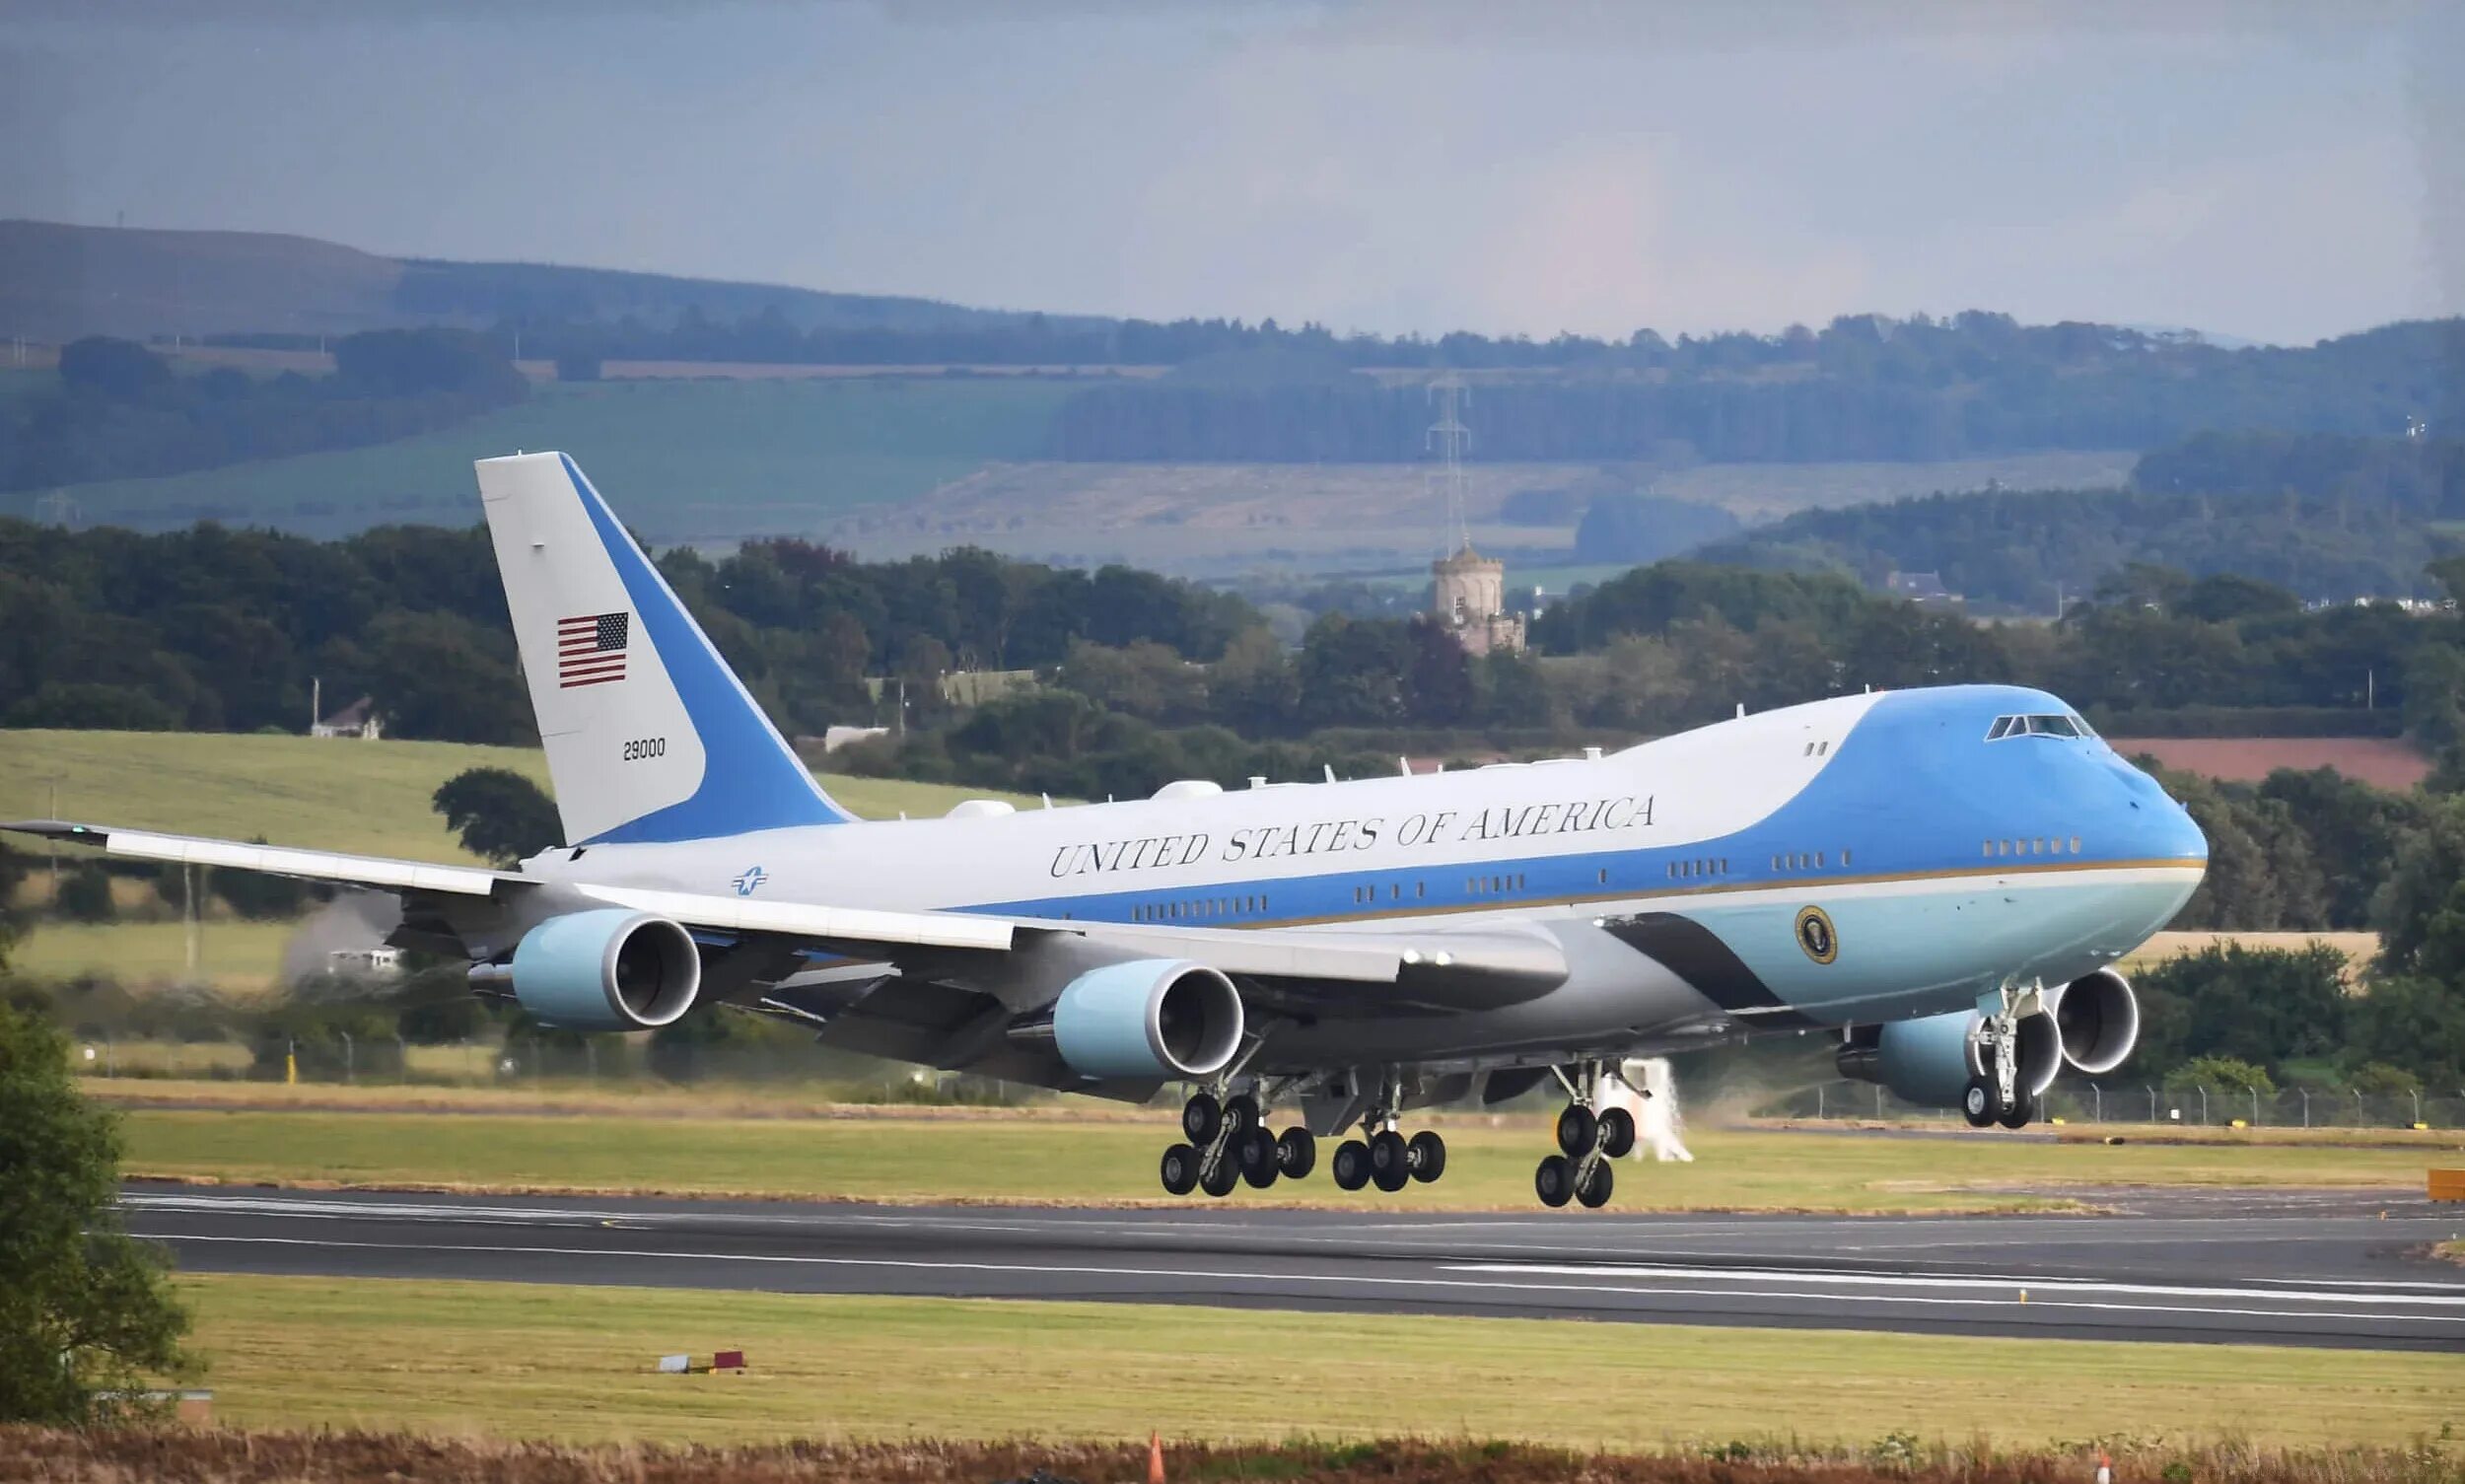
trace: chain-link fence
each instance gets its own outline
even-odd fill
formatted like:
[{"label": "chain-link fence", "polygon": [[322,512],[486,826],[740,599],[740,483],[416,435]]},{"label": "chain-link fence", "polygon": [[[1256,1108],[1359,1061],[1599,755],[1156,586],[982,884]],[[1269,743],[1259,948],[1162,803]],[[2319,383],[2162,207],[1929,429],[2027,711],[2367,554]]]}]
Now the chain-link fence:
[{"label": "chain-link fence", "polygon": [[[2047,1116],[2069,1123],[2113,1123],[2289,1128],[2401,1128],[2465,1129],[2465,1086],[2388,1093],[2299,1088],[2273,1093],[2102,1080],[2091,1084],[2063,1079],[2046,1094]],[[1752,1110],[1759,1116],[1824,1121],[1960,1122],[1957,1111],[1906,1103],[1879,1086],[1841,1079],[1770,1098]]]},{"label": "chain-link fence", "polygon": [[662,1043],[645,1036],[543,1034],[427,1044],[400,1036],[325,1032],[239,1039],[172,1040],[90,1033],[71,1042],[73,1070],[99,1080],[248,1082],[359,1087],[602,1089],[719,1085],[795,1088],[805,1094],[841,1102],[1008,1105],[1053,1095],[1044,1089],[964,1074],[920,1068],[810,1045],[799,1038],[784,1042]]}]

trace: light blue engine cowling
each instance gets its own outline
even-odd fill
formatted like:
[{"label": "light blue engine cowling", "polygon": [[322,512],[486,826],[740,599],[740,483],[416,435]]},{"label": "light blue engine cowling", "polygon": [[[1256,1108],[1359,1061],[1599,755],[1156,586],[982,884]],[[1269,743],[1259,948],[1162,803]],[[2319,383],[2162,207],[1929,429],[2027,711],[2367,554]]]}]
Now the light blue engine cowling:
[{"label": "light blue engine cowling", "polygon": [[1104,965],[1082,974],[1065,987],[1053,1007],[1051,1027],[1056,1050],[1077,1073],[1097,1078],[1208,1077],[1224,1068],[1238,1049],[1245,1023],[1238,993],[1221,971],[1188,960],[1143,959]]},{"label": "light blue engine cowling", "polygon": [[[2140,1020],[2136,998],[2123,976],[2106,968],[2047,994],[2052,1011],[2020,1020],[2018,1084],[2030,1092],[2043,1093],[2066,1064],[2091,1076],[2113,1071],[2136,1045]],[[1959,1106],[1967,1080],[1984,1072],[1976,1041],[1984,1018],[1976,1011],[1959,1011],[1922,1019],[1890,1023],[1862,1031],[1838,1053],[1837,1064],[1843,1076],[1881,1084],[1906,1101],[1933,1106]]]},{"label": "light blue engine cowling", "polygon": [[617,907],[577,912],[553,917],[528,932],[516,947],[509,972],[515,997],[526,1010],[547,1024],[572,1030],[622,1031],[655,1028],[674,1023],[692,1006],[699,988],[699,952],[686,930],[671,920]]}]

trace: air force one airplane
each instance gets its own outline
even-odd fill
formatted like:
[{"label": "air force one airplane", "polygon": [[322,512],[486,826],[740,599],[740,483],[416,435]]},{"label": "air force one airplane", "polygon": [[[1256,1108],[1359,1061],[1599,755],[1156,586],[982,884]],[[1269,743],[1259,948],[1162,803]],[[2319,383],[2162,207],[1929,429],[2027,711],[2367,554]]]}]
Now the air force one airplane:
[{"label": "air force one airplane", "polygon": [[[576,1031],[639,1031],[720,999],[811,1028],[825,1045],[1134,1101],[1169,1083],[1197,1085],[1160,1172],[1174,1195],[1306,1176],[1318,1138],[1356,1129],[1329,1162],[1342,1188],[1438,1179],[1446,1161],[1440,1135],[1397,1128],[1411,1109],[1460,1099],[1499,1101],[1554,1079],[1569,1098],[1534,1183],[1544,1205],[1603,1204],[1636,1125],[1601,1098],[1617,1061],[1793,1031],[1836,1038],[1840,1070],[1985,1124],[2025,1125],[2061,1067],[2110,1072],[2137,1041],[2137,1001],[2113,963],[2172,918],[2202,880],[2207,842],[2186,813],[2050,693],[1977,685],[1843,696],[1729,721],[1604,755],[1326,784],[1173,782],[1144,801],[1025,811],[973,800],[933,820],[859,821],[824,794],[570,458],[543,453],[479,461],[476,473],[567,841],[505,871],[431,865],[48,820],[7,826],[143,859],[246,869],[394,893],[404,910],[394,944],[467,957],[473,987]],[[1266,1121],[1276,1108],[1299,1110],[1279,1136]]]}]

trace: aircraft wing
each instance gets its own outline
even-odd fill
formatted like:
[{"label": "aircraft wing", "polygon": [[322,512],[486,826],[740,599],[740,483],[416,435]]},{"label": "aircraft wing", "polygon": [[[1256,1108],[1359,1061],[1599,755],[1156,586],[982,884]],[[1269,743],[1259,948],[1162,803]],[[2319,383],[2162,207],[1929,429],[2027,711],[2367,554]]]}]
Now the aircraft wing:
[{"label": "aircraft wing", "polygon": [[[537,907],[570,910],[601,903],[667,916],[693,931],[709,948],[746,948],[784,972],[815,956],[885,961],[903,975],[949,979],[994,991],[1038,974],[1029,959],[1095,961],[1127,953],[1199,961],[1240,980],[1258,997],[1295,1009],[1329,1008],[1349,1000],[1439,1013],[1488,1008],[1534,997],[1561,982],[1567,969],[1561,949],[1545,934],[1510,930],[1316,931],[1302,929],[1219,929],[835,906],[550,880],[515,872],[300,849],[69,821],[0,822],[0,829],[85,844],[124,858],[247,870],[422,898],[474,949],[494,936],[462,926],[495,916],[524,928],[538,919]],[[555,893],[529,911],[491,912],[538,891]]]}]

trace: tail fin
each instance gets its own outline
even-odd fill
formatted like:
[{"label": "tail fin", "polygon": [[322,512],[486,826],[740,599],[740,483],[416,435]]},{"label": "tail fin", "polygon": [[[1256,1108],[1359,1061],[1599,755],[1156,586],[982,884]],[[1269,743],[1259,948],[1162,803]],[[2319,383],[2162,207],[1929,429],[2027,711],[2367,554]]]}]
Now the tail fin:
[{"label": "tail fin", "polygon": [[638,546],[568,457],[550,453],[479,460],[475,471],[567,841],[574,844],[681,841],[786,826],[843,822],[852,817],[823,793]]}]

